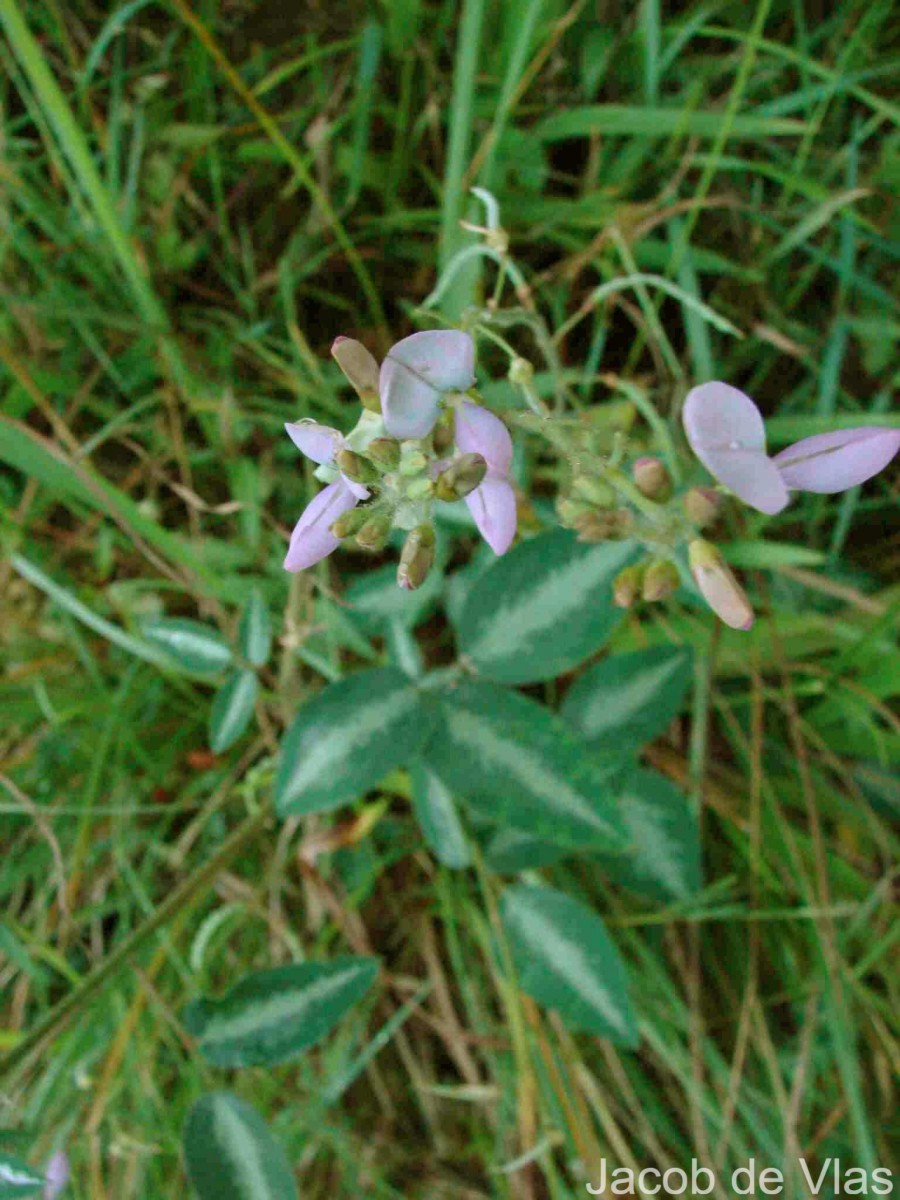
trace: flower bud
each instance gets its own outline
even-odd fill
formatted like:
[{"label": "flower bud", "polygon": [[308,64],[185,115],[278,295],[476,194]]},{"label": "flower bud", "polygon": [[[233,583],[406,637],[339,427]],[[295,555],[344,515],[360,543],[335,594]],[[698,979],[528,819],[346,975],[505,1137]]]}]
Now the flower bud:
[{"label": "flower bud", "polygon": [[638,565],[634,565],[625,568],[616,576],[613,582],[613,600],[615,605],[621,608],[627,609],[631,607],[641,594],[645,567]]},{"label": "flower bud", "polygon": [[432,442],[435,453],[439,456],[444,456],[452,451],[454,440],[454,432],[453,421],[449,412],[445,412],[438,420],[432,431]]},{"label": "flower bud", "polygon": [[408,534],[401,553],[397,576],[398,585],[405,590],[415,590],[424,582],[433,564],[435,556],[435,534],[432,526],[424,524],[418,526]]},{"label": "flower bud", "polygon": [[435,494],[435,485],[434,481],[424,474],[410,480],[405,489],[405,495],[410,500],[422,500],[427,499]]},{"label": "flower bud", "polygon": [[386,472],[395,470],[399,464],[401,453],[399,442],[395,439],[387,437],[381,437],[373,440],[368,446],[366,452],[369,459],[380,470]]},{"label": "flower bud", "polygon": [[649,499],[660,502],[668,500],[672,493],[672,480],[668,470],[661,460],[651,457],[641,457],[635,461],[632,470],[633,479],[640,492]]},{"label": "flower bud", "polygon": [[578,475],[573,481],[572,487],[573,493],[600,508],[610,508],[616,503],[617,494],[611,485],[595,476],[585,475]]},{"label": "flower bud", "polygon": [[390,517],[386,514],[376,514],[369,517],[356,534],[356,541],[359,547],[366,550],[376,551],[382,549],[386,543],[391,532],[392,524]]},{"label": "flower bud", "polygon": [[357,507],[349,510],[340,515],[330,526],[331,533],[336,537],[341,539],[354,535],[369,521],[371,514],[370,510],[364,507]]},{"label": "flower bud", "polygon": [[439,475],[435,482],[435,494],[439,499],[449,502],[464,498],[481,485],[487,472],[487,462],[480,453],[466,453],[455,459],[446,470]]},{"label": "flower bud", "polygon": [[414,476],[425,470],[428,464],[428,459],[417,441],[407,441],[401,445],[401,456],[399,466],[399,473],[403,476]]},{"label": "flower bud", "polygon": [[561,493],[556,500],[556,511],[562,525],[567,528],[574,528],[575,521],[591,510],[586,502]]},{"label": "flower bud", "polygon": [[533,365],[527,360],[521,357],[516,357],[511,362],[508,372],[508,378],[510,382],[517,386],[526,387],[532,384],[534,373]]},{"label": "flower bud", "polygon": [[714,522],[719,512],[722,502],[722,495],[714,489],[705,487],[695,487],[688,490],[684,495],[682,501],[685,513],[689,520],[700,528],[705,528]]},{"label": "flower bud", "polygon": [[341,336],[336,338],[331,348],[331,354],[367,409],[380,412],[379,387],[379,370],[377,362],[368,350],[359,341]]},{"label": "flower bud", "polygon": [[692,573],[700,591],[709,606],[724,623],[735,629],[747,630],[753,625],[754,615],[746,594],[714,545],[702,539],[696,539],[689,544],[689,560]]},{"label": "flower bud", "polygon": [[655,559],[648,565],[644,574],[642,585],[642,600],[649,602],[661,601],[672,595],[679,587],[680,579],[676,566],[671,561],[664,559]]},{"label": "flower bud", "polygon": [[591,509],[574,520],[572,527],[578,532],[580,542],[595,543],[607,540],[616,540],[629,536],[634,524],[634,515],[630,509],[622,508],[616,510],[599,512]]},{"label": "flower bud", "polygon": [[356,483],[365,484],[376,482],[380,476],[372,464],[355,452],[344,447],[335,455],[335,463],[343,475],[348,479]]}]

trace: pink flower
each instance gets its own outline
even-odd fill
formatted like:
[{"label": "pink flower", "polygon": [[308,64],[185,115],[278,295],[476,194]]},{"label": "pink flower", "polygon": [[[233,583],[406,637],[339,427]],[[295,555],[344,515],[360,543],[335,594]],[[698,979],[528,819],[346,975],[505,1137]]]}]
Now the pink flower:
[{"label": "pink flower", "polygon": [[52,1155],[45,1168],[45,1184],[43,1194],[43,1200],[57,1200],[64,1190],[68,1182],[70,1173],[69,1162],[66,1152],[61,1150]]},{"label": "pink flower", "polygon": [[442,396],[449,392],[464,392],[474,384],[474,342],[469,334],[453,330],[415,333],[392,346],[381,366],[379,380],[381,406],[387,432],[398,439],[423,438],[430,432],[436,421]]},{"label": "pink flower", "polygon": [[[310,502],[293,530],[284,564],[286,570],[296,572],[306,569],[331,553],[341,542],[331,531],[330,527],[337,518],[370,494],[365,487],[338,473],[338,478],[327,486]],[[344,438],[338,431],[311,421],[286,423],[285,428],[294,443],[304,455],[321,466],[330,466],[344,445]]]},{"label": "pink flower", "polygon": [[481,484],[464,499],[480,532],[496,555],[501,555],[509,548],[516,531],[516,499],[509,477],[513,449],[509,432],[503,422],[492,413],[476,404],[467,401],[460,404],[455,414],[455,439],[457,447],[462,453],[479,453],[488,464],[487,475]]},{"label": "pink flower", "polygon": [[690,447],[712,475],[752,507],[770,515],[781,511],[789,502],[789,489],[831,494],[861,484],[885,468],[900,448],[900,430],[876,427],[859,427],[815,435],[797,442],[772,459],[767,455],[764,423],[756,404],[741,391],[721,382],[709,382],[691,390],[686,399],[683,414],[684,427]]}]

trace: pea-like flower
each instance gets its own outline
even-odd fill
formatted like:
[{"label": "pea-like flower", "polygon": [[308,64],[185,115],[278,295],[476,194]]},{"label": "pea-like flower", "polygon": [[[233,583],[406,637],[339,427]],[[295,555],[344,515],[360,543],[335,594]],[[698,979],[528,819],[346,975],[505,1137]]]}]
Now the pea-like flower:
[{"label": "pea-like flower", "polygon": [[513,450],[510,434],[503,422],[491,412],[467,400],[457,406],[455,417],[455,440],[457,448],[464,454],[480,455],[487,464],[487,472],[481,484],[465,497],[465,501],[480,532],[496,555],[502,555],[509,547],[515,535],[517,518],[515,493],[509,479]]},{"label": "pea-like flower", "polygon": [[691,448],[710,473],[748,505],[769,515],[782,511],[789,502],[791,489],[830,494],[861,484],[885,468],[900,448],[900,430],[867,426],[833,431],[800,440],[771,459],[767,454],[764,421],[755,403],[744,393],[725,383],[716,381],[701,385],[688,392],[683,411],[684,428]]},{"label": "pea-like flower", "polygon": [[387,432],[398,439],[423,438],[430,433],[438,417],[441,398],[448,392],[466,392],[474,384],[474,342],[469,334],[453,330],[420,332],[410,335],[392,346],[380,368],[379,387],[382,411]]}]

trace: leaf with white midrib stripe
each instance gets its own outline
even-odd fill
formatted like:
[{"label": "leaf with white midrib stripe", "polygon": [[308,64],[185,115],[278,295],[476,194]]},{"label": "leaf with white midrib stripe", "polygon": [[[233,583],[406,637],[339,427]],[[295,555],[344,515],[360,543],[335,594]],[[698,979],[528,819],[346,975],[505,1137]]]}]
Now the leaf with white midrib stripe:
[{"label": "leaf with white midrib stripe", "polygon": [[519,885],[508,888],[501,897],[501,914],[523,990],[542,1005],[555,1009],[570,1028],[601,1035],[626,1046],[635,1046],[638,1034],[628,994],[625,967],[600,918],[583,904],[552,888]]},{"label": "leaf with white midrib stripe", "polygon": [[184,1018],[186,1027],[198,1040],[200,1049],[207,1060],[217,1066],[273,1065],[295,1057],[325,1037],[372,986],[378,972],[378,961],[372,958],[344,957],[329,962],[295,964],[247,975],[222,998],[198,1000],[187,1007]]},{"label": "leaf with white midrib stripe", "polygon": [[474,584],[460,616],[458,634],[462,651],[480,673],[505,683],[524,683],[550,679],[578,664],[604,644],[623,615],[612,603],[612,579],[636,554],[633,541],[584,546],[568,531],[554,531],[524,542],[486,571]]},{"label": "leaf with white midrib stripe", "polygon": [[214,1092],[201,1097],[189,1112],[184,1129],[184,1152],[189,1178],[200,1200],[297,1200],[297,1190],[290,1164],[284,1151],[255,1109],[228,1092]]}]

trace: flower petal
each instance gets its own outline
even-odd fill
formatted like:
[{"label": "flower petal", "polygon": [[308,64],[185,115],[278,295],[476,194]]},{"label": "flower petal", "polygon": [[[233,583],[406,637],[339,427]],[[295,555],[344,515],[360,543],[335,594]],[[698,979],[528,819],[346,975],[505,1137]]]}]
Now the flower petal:
[{"label": "flower petal", "polygon": [[349,489],[344,480],[340,478],[320,491],[305,509],[293,531],[284,564],[286,570],[296,572],[306,569],[330,554],[340,544],[340,540],[331,533],[330,526],[341,514],[356,506],[357,498]]},{"label": "flower petal", "polygon": [[512,459],[513,447],[510,433],[502,420],[482,406],[465,401],[455,411],[455,441],[458,449],[463,453],[477,453],[483,456],[492,472],[506,476],[509,471]]},{"label": "flower petal", "polygon": [[319,464],[327,464],[332,462],[343,440],[338,431],[310,420],[285,423],[285,428],[290,438],[301,452],[309,459]]},{"label": "flower petal", "polygon": [[746,503],[767,514],[779,513],[790,501],[787,488],[778,470],[766,454],[765,428],[761,414],[751,399],[739,390],[721,382],[710,382],[691,390],[686,398],[683,413],[684,428],[691,448],[710,473]]},{"label": "flower petal", "polygon": [[369,497],[369,490],[362,484],[351,480],[342,474],[340,477],[344,484],[357,500],[363,500]]},{"label": "flower petal", "polygon": [[474,344],[470,335],[457,331],[428,331],[414,334],[393,345],[381,366],[380,379],[380,394],[386,429],[390,435],[403,439],[424,437],[429,433],[437,418],[440,397],[450,391],[466,391],[474,382]]},{"label": "flower petal", "polygon": [[44,1168],[45,1184],[43,1195],[43,1200],[56,1200],[61,1195],[69,1180],[70,1170],[68,1157],[65,1151],[61,1150],[54,1153]]},{"label": "flower petal", "polygon": [[517,522],[516,500],[514,491],[508,480],[500,476],[490,474],[478,488],[466,497],[465,501],[480,532],[495,554],[502,555],[508,550],[515,535]]},{"label": "flower petal", "polygon": [[843,491],[866,481],[886,467],[900,449],[900,430],[881,427],[856,427],[811,436],[792,445],[774,457],[774,461],[786,486],[792,489],[827,494]]}]

